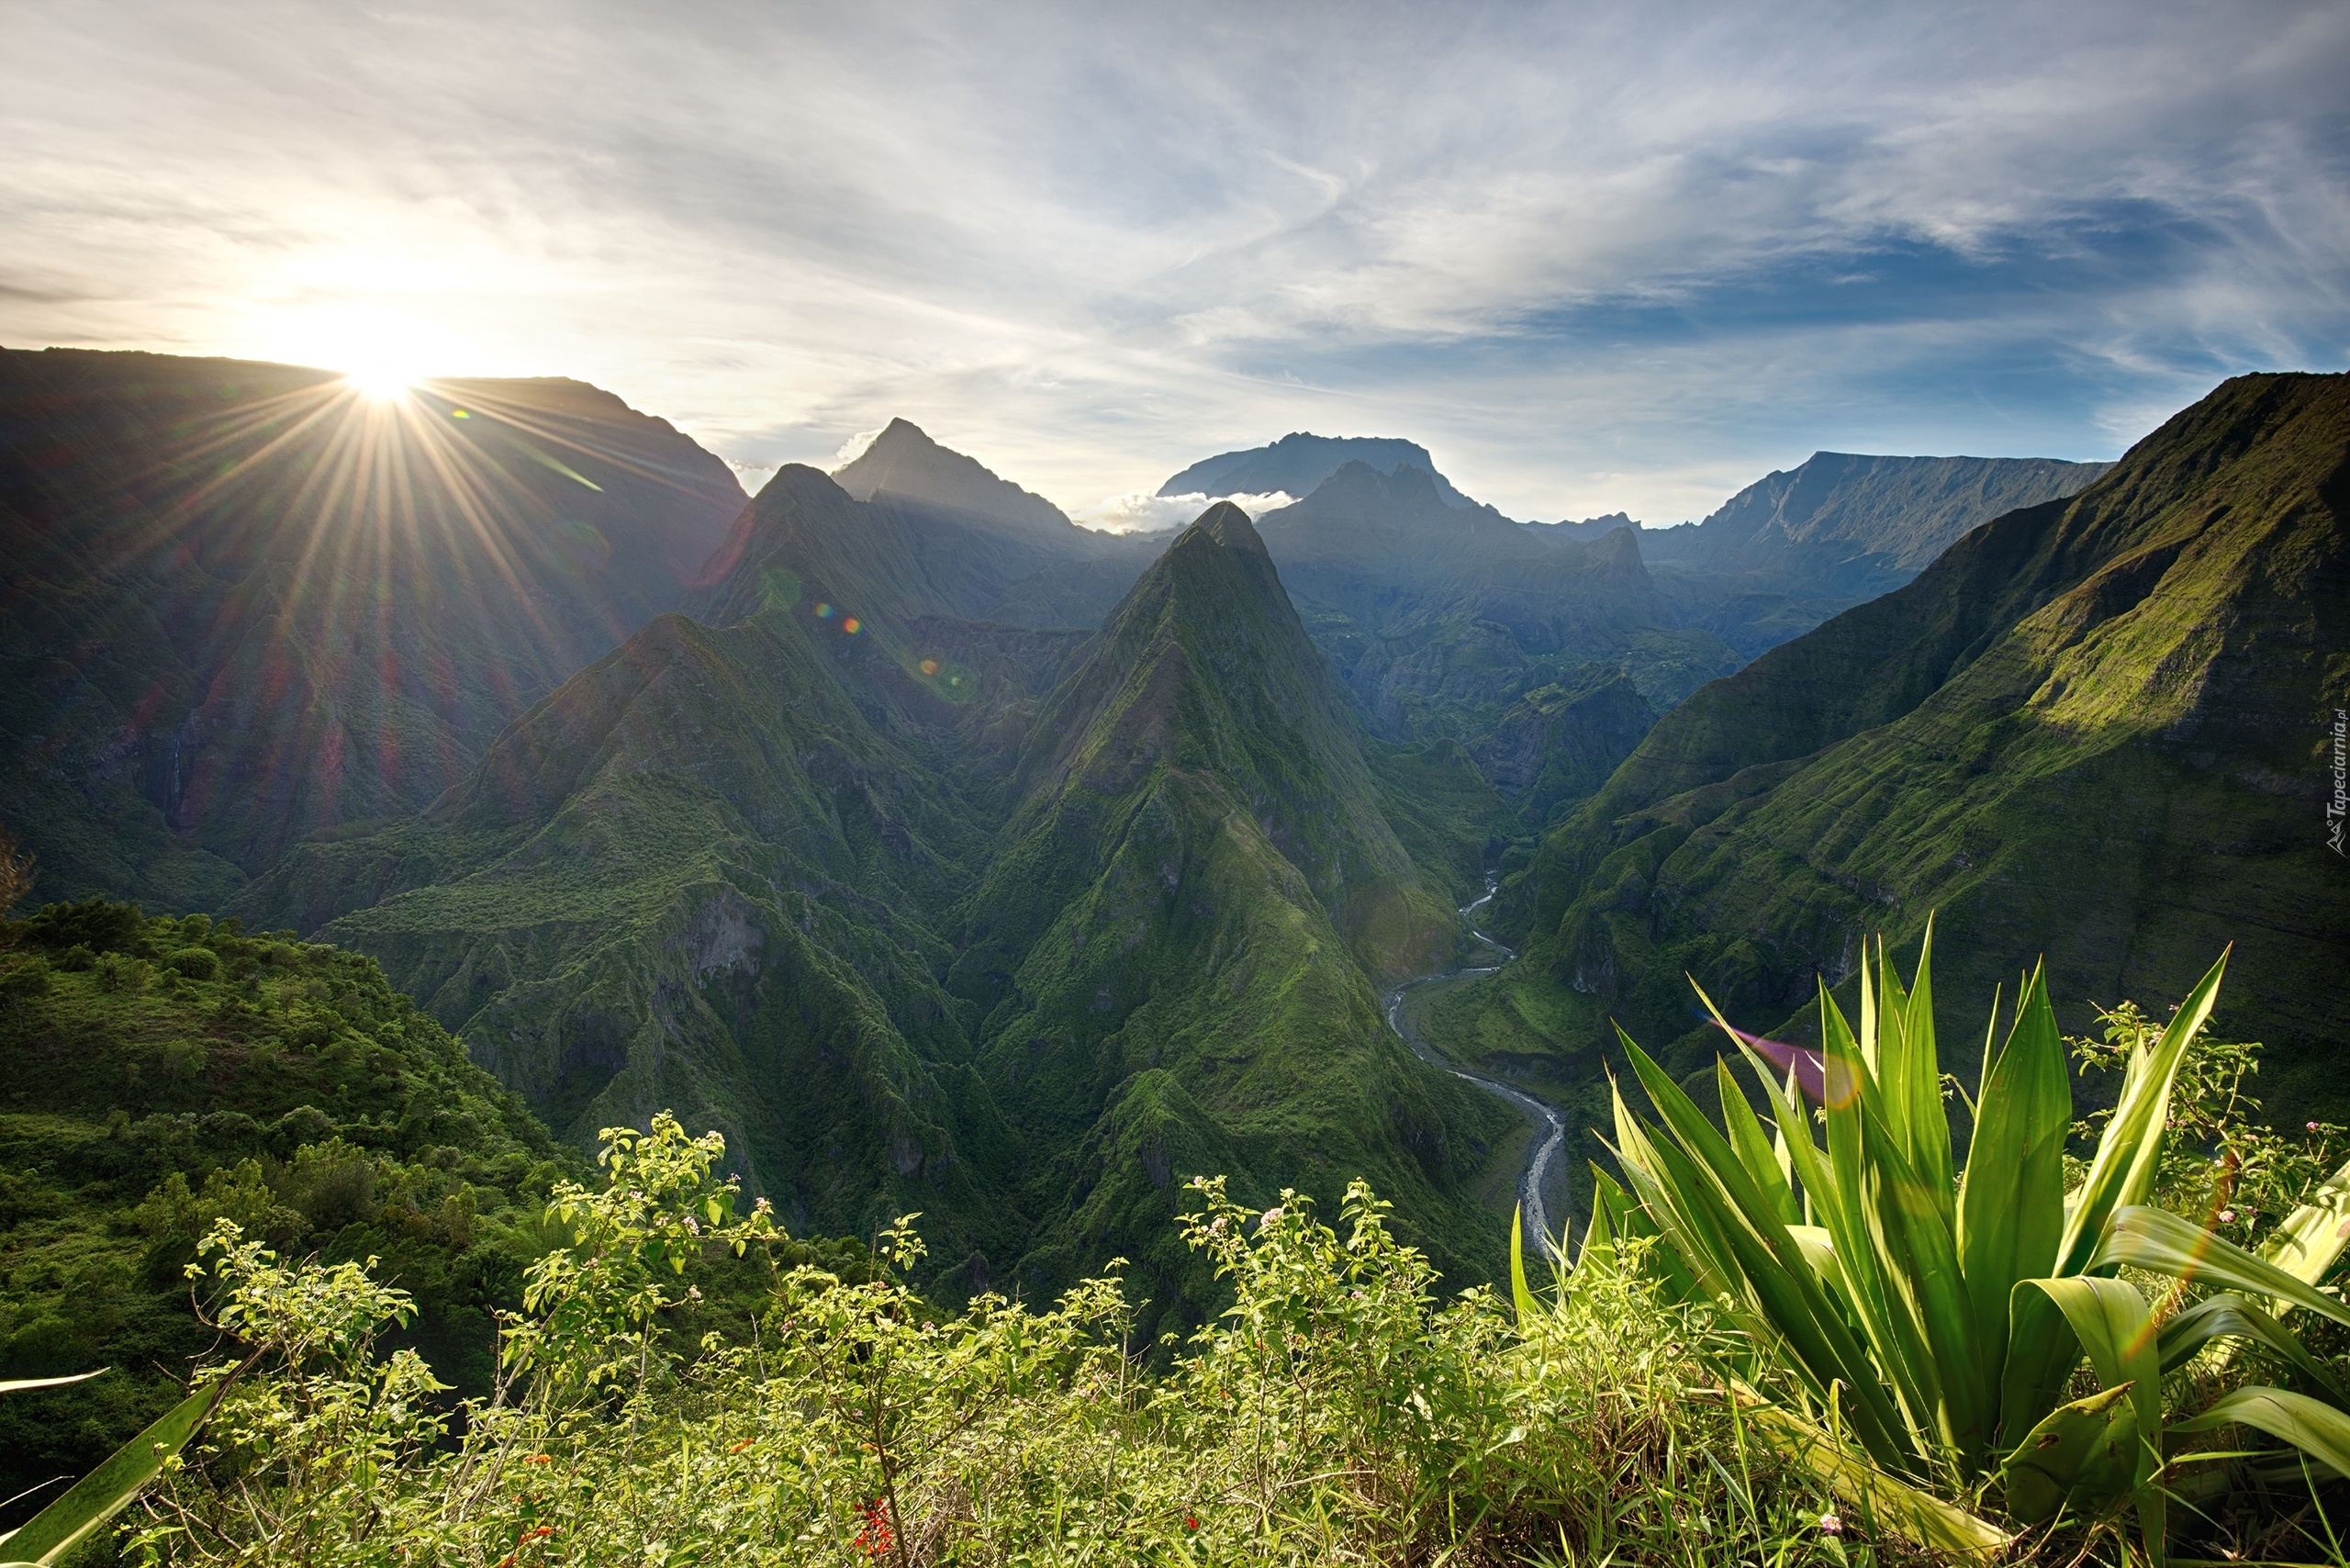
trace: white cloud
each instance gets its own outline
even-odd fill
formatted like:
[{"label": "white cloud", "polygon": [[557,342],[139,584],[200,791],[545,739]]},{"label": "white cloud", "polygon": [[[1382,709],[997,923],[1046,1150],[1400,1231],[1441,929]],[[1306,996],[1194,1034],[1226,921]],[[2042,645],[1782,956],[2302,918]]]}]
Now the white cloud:
[{"label": "white cloud", "polygon": [[1179,529],[1188,525],[1217,501],[1231,501],[1255,519],[1268,511],[1294,503],[1296,498],[1281,492],[1210,497],[1202,493],[1165,497],[1142,491],[1109,497],[1071,513],[1072,520],[1087,527],[1113,533],[1147,532]]},{"label": "white cloud", "polygon": [[882,426],[854,434],[834,453],[826,467],[828,472],[836,472],[862,456],[882,431]]},{"label": "white cloud", "polygon": [[1516,516],[1697,516],[1742,482],[1829,445],[2109,455],[2137,423],[2242,367],[2339,368],[2350,342],[2350,148],[2335,105],[2350,66],[2350,9],[2322,0],[2242,8],[2150,0],[1861,9],[1847,6],[1569,7],[1185,4],[1104,10],[1055,5],[642,8],[602,0],[334,9],[283,0],[88,0],[12,11],[0,66],[0,340],[328,360],[356,321],[395,320],[448,372],[576,375],[677,422],[737,464],[825,463],[841,435],[915,409],[954,426],[990,465],[1057,499],[1121,495],[1202,456],[1298,430],[1419,439],[1463,489]]}]

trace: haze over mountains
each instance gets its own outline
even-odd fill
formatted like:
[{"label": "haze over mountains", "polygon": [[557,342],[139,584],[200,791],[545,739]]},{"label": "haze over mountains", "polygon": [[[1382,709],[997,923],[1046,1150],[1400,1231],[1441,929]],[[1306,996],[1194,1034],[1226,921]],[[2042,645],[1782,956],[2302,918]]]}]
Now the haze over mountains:
[{"label": "haze over mountains", "polygon": [[1383,1017],[1382,990],[1454,963],[1461,905],[1494,874],[1528,961],[1444,993],[1445,1041],[1464,1061],[1546,1088],[1594,1082],[1610,1014],[1694,1062],[1684,968],[1754,1029],[1787,1027],[1818,976],[1840,983],[1869,931],[1913,941],[1931,908],[1981,964],[1944,982],[1972,1014],[1990,980],[2047,949],[2065,993],[2165,995],[2232,937],[2244,1017],[2304,1062],[2348,1019],[2315,969],[2350,928],[2317,834],[2319,714],[2341,682],[2345,377],[2242,377],[2142,442],[2120,465],[1820,454],[1682,529],[1518,523],[1460,493],[1412,443],[1292,437],[1178,473],[1165,492],[1297,494],[1258,518],[1219,504],[1174,534],[1105,536],[901,419],[835,475],[787,465],[746,505],[722,465],[667,427],[576,383],[439,384],[390,410],[357,403],[319,372],[58,352],[0,357],[0,523],[8,539],[0,816],[42,856],[41,899],[106,892],[291,927],[366,954],[566,1140],[665,1108],[727,1133],[733,1159],[798,1229],[849,1235],[920,1208],[945,1291],[1052,1285],[1117,1253],[1136,1259],[1162,1311],[1195,1312],[1207,1286],[1164,1222],[1187,1175],[1217,1170],[1257,1198],[1369,1173],[1453,1279],[1491,1278],[1504,1235],[1477,1207],[1508,1184],[1517,1114],[1411,1056]]},{"label": "haze over mountains", "polygon": [[214,908],[313,828],[416,811],[464,777],[497,733],[585,663],[685,596],[744,499],[723,465],[669,427],[570,381],[443,382],[395,409],[371,405],[330,372],[157,355],[0,350],[0,545],[8,563],[0,608],[0,818],[21,824],[42,856],[41,897],[107,892],[175,907]]}]

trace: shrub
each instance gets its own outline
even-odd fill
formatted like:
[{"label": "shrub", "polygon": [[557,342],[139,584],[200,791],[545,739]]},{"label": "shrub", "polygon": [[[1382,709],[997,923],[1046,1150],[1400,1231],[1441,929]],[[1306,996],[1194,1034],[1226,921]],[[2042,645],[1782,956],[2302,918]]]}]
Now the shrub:
[{"label": "shrub", "polygon": [[169,969],[188,979],[197,980],[211,980],[218,973],[219,963],[218,956],[208,948],[192,946],[173,949],[164,960]]},{"label": "shrub", "polygon": [[666,1325],[694,1307],[696,1257],[794,1253],[762,1206],[739,1215],[731,1184],[711,1177],[723,1146],[659,1116],[650,1133],[609,1132],[602,1185],[559,1187],[547,1215],[561,1242],[530,1270],[527,1313],[507,1323],[508,1382],[450,1422],[429,1418],[431,1373],[419,1361],[367,1353],[406,1305],[355,1269],[285,1263],[223,1229],[207,1276],[258,1366],[186,1470],[167,1481],[144,1540],[176,1559],[225,1562],[702,1562],[805,1564],[1494,1562],[1564,1551],[1579,1562],[1845,1562],[1843,1544],[1819,1529],[1827,1489],[1755,1445],[1707,1357],[1729,1351],[1718,1313],[1666,1302],[1632,1271],[1597,1280],[1522,1333],[1488,1291],[1437,1305],[1427,1261],[1388,1231],[1384,1205],[1356,1183],[1336,1230],[1293,1193],[1262,1214],[1232,1204],[1218,1181],[1196,1186],[1181,1234],[1214,1264],[1233,1303],[1154,1374],[1116,1272],[1038,1306],[982,1294],[962,1314],[939,1314],[905,1282],[923,1251],[911,1215],[886,1231],[859,1279],[805,1262],[773,1273],[767,1302],[736,1340],[681,1344]]}]

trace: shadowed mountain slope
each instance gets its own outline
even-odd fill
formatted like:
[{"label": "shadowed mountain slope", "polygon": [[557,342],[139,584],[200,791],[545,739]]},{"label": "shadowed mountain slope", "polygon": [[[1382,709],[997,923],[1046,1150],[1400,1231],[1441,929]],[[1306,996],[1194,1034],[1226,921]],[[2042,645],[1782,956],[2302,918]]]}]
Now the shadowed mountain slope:
[{"label": "shadowed mountain slope", "polygon": [[[804,602],[775,602],[721,630],[667,615],[571,680],[505,734],[467,780],[420,817],[362,838],[303,845],[240,903],[371,955],[570,1141],[672,1107],[691,1124],[725,1130],[735,1159],[800,1229],[851,1235],[912,1208],[934,1215],[936,1244],[1005,1253],[1022,1235],[1017,1219],[989,1204],[1009,1157],[970,1061],[974,1013],[942,988],[952,952],[935,920],[968,887],[1000,811],[990,785],[1009,765],[1032,682],[1046,685],[1080,638],[887,616],[890,635],[854,632]],[[764,516],[787,532],[811,526],[788,473],[763,490]],[[874,525],[878,510],[839,497],[836,524]],[[740,577],[778,569],[756,540]],[[909,562],[877,561],[875,581],[908,580]],[[713,589],[722,602],[758,596],[732,581]]]},{"label": "shadowed mountain slope", "polygon": [[966,944],[950,983],[985,1008],[983,1070],[1031,1148],[1065,1151],[1038,1172],[1037,1213],[1064,1212],[1038,1239],[1036,1256],[1056,1277],[1114,1243],[1171,1273],[1182,1261],[1164,1226],[1180,1176],[1216,1166],[1266,1190],[1289,1183],[1326,1194],[1360,1171],[1400,1196],[1415,1229],[1457,1275],[1492,1262],[1457,1238],[1477,1233],[1458,1193],[1509,1117],[1457,1082],[1420,1069],[1382,1020],[1376,986],[1437,967],[1458,940],[1451,909],[1427,890],[1381,811],[1343,700],[1307,641],[1262,544],[1243,511],[1223,503],[1188,528],[1130,593],[1033,729],[1019,768],[1024,795],[994,862],[965,906]]},{"label": "shadowed mountain slope", "polygon": [[[1557,1040],[1595,1039],[1609,1014],[1660,1046],[1689,1030],[1687,970],[1743,1025],[1769,1028],[1850,974],[1869,933],[1912,944],[1939,910],[1938,989],[1973,1007],[2036,952],[2047,954],[2056,994],[2112,1000],[2165,995],[2233,941],[2225,1029],[2278,1047],[2263,1091],[2293,1104],[2339,1095],[2312,1075],[2314,1051],[2350,1025],[2336,971],[2350,929],[2350,884],[2324,837],[2328,726],[2349,673],[2350,376],[2258,375],[2233,379],[2149,436],[2087,491],[2003,516],[1961,539],[1911,584],[1769,653],[1668,713],[1595,798],[1552,837],[1508,898],[1534,963],[1560,990],[1520,1015],[1547,1014]],[[1701,1034],[1686,1036],[1685,1058],[1711,1048]]]},{"label": "shadowed mountain slope", "polygon": [[0,355],[0,812],[42,857],[41,897],[106,893],[178,907],[213,907],[311,829],[414,811],[461,778],[496,732],[574,670],[688,595],[689,580],[744,503],[725,465],[669,427],[593,388],[567,381],[446,382],[390,403],[370,402],[328,372],[247,363],[55,350]]},{"label": "shadowed mountain slope", "polygon": [[[464,782],[419,817],[368,834],[303,845],[239,903],[370,955],[570,1141],[663,1107],[725,1131],[743,1168],[800,1228],[859,1235],[898,1213],[922,1210],[949,1291],[1017,1278],[1041,1290],[1114,1254],[1166,1250],[1171,1171],[1226,1170],[1264,1195],[1294,1178],[1333,1196],[1357,1169],[1394,1173],[1414,1225],[1439,1230],[1497,1115],[1414,1063],[1386,1031],[1370,976],[1433,966],[1456,927],[1380,815],[1349,721],[1241,513],[1222,514],[1152,571],[1101,634],[1024,631],[934,613],[979,592],[933,570],[950,521],[853,499],[813,470],[784,469],[763,490],[706,601],[723,627],[663,616],[513,724]],[[1169,846],[1181,918],[1140,948],[1087,937],[1092,920],[1138,920],[1139,857]],[[1152,1254],[1161,1303],[1204,1301],[1189,1260]],[[1242,1090],[1198,1061],[1238,1053],[1265,1063]],[[1467,1279],[1488,1277],[1492,1257],[1438,1249]],[[1115,1217],[1087,1204],[1095,1191],[1124,1194]],[[1147,830],[1172,812],[1182,829],[1164,844]],[[1270,1129],[1301,1129],[1310,1159]],[[1188,1129],[1168,1152],[1165,1116]]]},{"label": "shadowed mountain slope", "polygon": [[1438,472],[1426,449],[1412,442],[1387,438],[1332,438],[1296,431],[1265,447],[1225,453],[1193,465],[1168,479],[1157,492],[1160,496],[1204,495],[1218,496],[1284,494],[1300,498],[1307,496],[1349,463],[1361,463],[1382,474],[1404,465],[1427,476],[1446,505],[1466,508],[1474,504]]},{"label": "shadowed mountain slope", "polygon": [[[1487,507],[1448,507],[1425,472],[1401,464],[1388,474],[1348,463],[1304,501],[1264,514],[1261,533],[1316,645],[1351,693],[1371,731],[1391,743],[1453,741],[1480,759],[1509,754],[1518,759],[1486,776],[1534,825],[1588,790],[1639,737],[1624,727],[1736,665],[1728,648],[1710,633],[1682,628],[1641,563],[1634,531],[1621,528],[1584,543],[1541,540]],[[1553,702],[1546,714],[1526,706],[1529,693],[1583,686],[1619,671],[1630,679],[1635,703],[1606,711]],[[1532,739],[1573,759],[1550,773],[1550,788],[1534,790],[1548,764],[1523,752]]]},{"label": "shadowed mountain slope", "polygon": [[1463,671],[1485,699],[1505,703],[1514,691],[1559,673],[1544,661],[1601,659],[1619,662],[1663,704],[1729,666],[1729,652],[1708,634],[1681,633],[1643,566],[1632,531],[1621,530],[1589,543],[1543,544],[1490,508],[1449,508],[1422,472],[1402,465],[1383,476],[1362,465],[1348,465],[1304,501],[1264,514],[1262,534],[1316,640],[1378,725],[1395,731],[1408,722],[1410,700],[1441,702],[1463,695]]}]

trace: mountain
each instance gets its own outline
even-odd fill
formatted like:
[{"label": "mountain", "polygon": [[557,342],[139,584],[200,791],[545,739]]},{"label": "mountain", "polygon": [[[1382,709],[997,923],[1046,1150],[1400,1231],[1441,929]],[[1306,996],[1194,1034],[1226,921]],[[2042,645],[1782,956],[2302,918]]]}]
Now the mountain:
[{"label": "mountain", "polygon": [[[924,579],[885,510],[853,500],[815,470],[786,467],[761,489],[753,539],[705,603],[744,612],[723,627],[666,615],[574,678],[508,731],[464,781],[420,816],[365,835],[305,844],[241,896],[239,908],[369,954],[568,1140],[669,1107],[690,1124],[723,1129],[738,1163],[800,1229],[855,1235],[913,1207],[941,1216],[946,1238],[979,1244],[959,1222],[983,1209],[970,1144],[990,1136],[987,1094],[970,1074],[970,1015],[940,984],[953,953],[937,918],[968,887],[1001,809],[987,757],[1007,768],[1023,729],[1019,717],[1082,638],[923,619]],[[789,573],[826,593],[868,590],[845,606],[771,588]]]},{"label": "mountain", "polygon": [[1168,534],[1114,536],[1080,527],[1039,497],[997,476],[974,459],[939,445],[911,422],[898,418],[856,458],[832,476],[843,493],[888,512],[901,541],[886,555],[911,553],[935,587],[953,581],[958,588],[933,600],[941,611],[1035,629],[1094,628],[1166,543]]},{"label": "mountain", "polygon": [[672,429],[597,389],[568,381],[452,381],[375,404],[328,372],[239,362],[53,349],[0,356],[0,813],[41,857],[40,898],[104,892],[173,907],[214,908],[310,831],[414,811],[462,778],[493,735],[565,677],[689,593],[696,573],[744,502],[725,465]]},{"label": "mountain", "polygon": [[1813,587],[1868,598],[1901,586],[1972,528],[2007,511],[2076,493],[2112,465],[2045,459],[1872,456],[1819,452],[1793,470],[1774,472],[1738,493],[1700,523],[1644,532],[1643,554],[1651,563],[1780,577],[1801,575]]},{"label": "mountain", "polygon": [[[1623,730],[1636,714],[1667,707],[1704,681],[1736,666],[1729,650],[1709,633],[1684,629],[1643,567],[1633,530],[1617,530],[1588,543],[1545,543],[1490,508],[1449,506],[1425,471],[1400,463],[1389,474],[1350,462],[1300,502],[1263,515],[1263,537],[1317,647],[1352,694],[1372,732],[1392,744],[1444,739],[1465,745],[1471,757],[1518,755],[1535,738],[1568,756],[1538,804],[1531,791],[1547,763],[1509,764],[1486,777],[1539,825],[1567,796],[1554,792],[1571,778],[1592,788],[1639,737]],[[1609,671],[1627,674],[1637,703],[1597,710],[1569,703],[1546,715],[1526,703],[1529,694],[1561,685],[1579,688]]]},{"label": "mountain", "polygon": [[1483,1003],[1498,1047],[1571,1056],[1597,1047],[1611,1016],[1687,1070],[1718,1045],[1691,1021],[1684,973],[1694,975],[1743,1027],[1799,1030],[1818,980],[1845,984],[1870,934],[1914,947],[1930,914],[1937,920],[1936,989],[1967,1017],[2036,955],[2046,955],[2055,995],[2159,1002],[2232,942],[2224,1033],[2274,1047],[2259,1092],[2293,1115],[2345,1106],[2325,1058],[2350,1024],[2339,974],[2350,887],[2325,834],[2333,721],[2349,669],[2350,375],[2240,376],[2165,424],[2078,495],[2011,511],[1963,536],[1910,584],[1776,648],[1667,713],[1595,796],[1551,835],[1504,900],[1530,960]]},{"label": "mountain", "polygon": [[1529,535],[1546,543],[1569,541],[1590,542],[1620,529],[1639,529],[1641,525],[1626,513],[1620,511],[1578,521],[1564,520],[1555,523],[1531,521],[1520,525]]},{"label": "mountain", "polygon": [[662,616],[518,720],[464,782],[412,820],[301,846],[238,899],[249,918],[284,921],[371,957],[570,1142],[666,1106],[728,1135],[731,1159],[798,1230],[855,1235],[919,1209],[947,1292],[1013,1282],[1041,1291],[1116,1252],[1147,1262],[1161,1306],[1196,1316],[1211,1286],[1165,1227],[1177,1176],[1215,1168],[1266,1197],[1292,1179],[1334,1194],[1356,1168],[1393,1174],[1410,1222],[1463,1279],[1489,1278],[1494,1265],[1459,1196],[1509,1116],[1414,1061],[1386,1030],[1373,981],[1436,965],[1457,924],[1382,816],[1347,707],[1310,647],[1243,515],[1221,513],[1181,536],[1097,633],[1021,630],[947,612],[992,590],[957,576],[950,544],[970,532],[946,514],[856,500],[813,469],[784,468],[762,490],[694,619]]},{"label": "mountain", "polygon": [[1161,1232],[1183,1172],[1220,1168],[1267,1192],[1285,1184],[1327,1193],[1360,1171],[1399,1196],[1416,1230],[1454,1270],[1481,1260],[1458,1238],[1476,1232],[1461,1192],[1511,1118],[1461,1084],[1422,1069],[1385,1025],[1376,987],[1441,966],[1459,938],[1449,903],[1430,890],[1382,814],[1343,698],[1322,667],[1245,512],[1225,502],[1195,521],[1136,584],[1032,729],[1019,766],[1024,799],[966,909],[964,946],[949,984],[986,1010],[981,1061],[997,1096],[1030,1149],[1063,1151],[1038,1164],[1034,1208],[1050,1215],[1027,1264],[1058,1278],[1113,1244],[1169,1273],[1181,1267],[1181,1247]]},{"label": "mountain", "polygon": [[1346,465],[1360,462],[1382,474],[1405,465],[1427,476],[1447,505],[1464,508],[1474,505],[1438,473],[1427,450],[1412,442],[1385,438],[1330,438],[1295,431],[1267,446],[1222,454],[1195,464],[1168,479],[1156,493],[1161,496],[1207,495],[1211,497],[1281,494],[1302,498],[1311,493]]},{"label": "mountain", "polygon": [[868,502],[881,496],[944,511],[974,527],[1051,547],[1077,548],[1093,539],[1048,501],[1000,477],[969,456],[940,445],[912,422],[895,417],[857,457],[833,473],[833,479],[851,498]]}]

